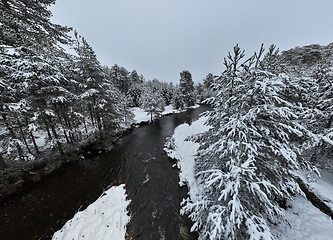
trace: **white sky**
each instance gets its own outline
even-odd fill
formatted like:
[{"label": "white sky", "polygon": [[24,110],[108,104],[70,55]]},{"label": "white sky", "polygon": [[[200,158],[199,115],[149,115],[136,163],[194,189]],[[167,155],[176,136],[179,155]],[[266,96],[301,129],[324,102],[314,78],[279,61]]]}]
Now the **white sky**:
[{"label": "white sky", "polygon": [[333,0],[193,0],[70,0],[57,0],[51,10],[54,16],[51,21],[59,24],[73,27],[84,37],[93,48],[102,64],[110,66],[117,64],[126,68],[130,71],[135,69],[147,79],[157,78],[162,81],[168,81],[179,82],[179,73],[186,69],[190,71],[195,82],[201,81],[209,72],[218,75],[223,71],[223,58],[228,54],[238,42],[240,47],[246,51],[248,57],[264,43],[267,50],[270,44],[274,44],[282,50],[286,50],[296,46],[302,46],[315,43],[326,45],[333,41]]}]

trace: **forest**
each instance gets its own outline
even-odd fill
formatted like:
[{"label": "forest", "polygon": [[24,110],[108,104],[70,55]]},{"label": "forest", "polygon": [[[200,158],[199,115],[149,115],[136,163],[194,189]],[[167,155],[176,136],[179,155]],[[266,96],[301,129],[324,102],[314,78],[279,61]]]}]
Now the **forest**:
[{"label": "forest", "polygon": [[201,201],[185,200],[183,210],[194,222],[193,229],[201,233],[202,239],[273,239],[267,222],[274,222],[276,218],[284,219],[281,209],[285,207],[286,200],[301,192],[292,172],[301,169],[307,169],[309,180],[320,176],[320,168],[332,171],[333,117],[333,43],[323,46],[315,44],[280,52],[276,46],[271,44],[266,51],[264,45],[259,46],[258,51],[248,57],[238,44],[224,57],[224,67],[218,75],[209,72],[202,83],[194,84],[190,71],[185,70],[180,73],[179,85],[155,79],[147,80],[135,70],[129,70],[116,64],[112,66],[102,66],[88,41],[75,30],[49,22],[52,14],[48,8],[56,0],[1,0],[0,5],[0,92],[0,147],[1,189],[6,184],[14,181],[8,172],[62,158],[66,158],[83,147],[93,144],[106,151],[111,149],[118,136],[131,127],[133,123],[132,107],[142,107],[151,117],[151,121],[157,118],[167,104],[175,108],[184,109],[197,103],[211,105],[213,110],[207,113],[210,130],[190,138],[200,144],[196,161],[196,178],[202,183],[205,195]]},{"label": "forest", "polygon": [[[1,25],[0,52],[1,56],[0,63],[1,110],[0,163],[6,165],[21,161],[32,161],[51,149],[57,151],[59,155],[63,155],[88,142],[94,142],[112,138],[131,124],[133,112],[129,111],[131,107],[142,107],[151,115],[151,119],[158,116],[165,106],[170,104],[181,109],[194,105],[196,101],[204,98],[204,86],[200,83],[195,89],[191,74],[187,69],[180,73],[180,84],[175,85],[155,79],[147,80],[135,70],[131,71],[116,64],[110,67],[101,65],[98,60],[94,51],[87,41],[74,30],[51,23],[50,20],[51,12],[46,8],[55,1],[1,1],[1,8],[2,14]],[[72,50],[72,54],[64,49]],[[110,140],[104,145],[110,145]]]}]

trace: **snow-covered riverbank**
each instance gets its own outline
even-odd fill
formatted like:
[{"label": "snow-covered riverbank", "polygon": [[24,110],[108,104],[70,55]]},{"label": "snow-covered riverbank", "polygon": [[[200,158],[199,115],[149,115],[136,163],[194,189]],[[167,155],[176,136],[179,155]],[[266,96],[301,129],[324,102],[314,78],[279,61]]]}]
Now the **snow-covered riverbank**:
[{"label": "snow-covered riverbank", "polygon": [[124,183],[121,185],[112,187],[106,191],[93,203],[84,210],[76,213],[73,218],[66,223],[63,228],[56,232],[52,239],[55,240],[67,240],[90,239],[106,240],[113,239],[118,240],[125,239],[126,230],[126,226],[130,219],[127,209],[130,200],[125,199],[127,196]]},{"label": "snow-covered riverbank", "polygon": [[[271,226],[272,231],[276,239],[283,240],[297,239],[318,240],[328,240],[332,239],[333,233],[333,222],[331,218],[316,208],[303,196],[294,197],[294,201],[290,203],[291,208],[285,210],[285,214],[290,224],[289,226],[286,222]],[[203,125],[207,117],[202,117],[190,125],[186,124],[181,125],[176,128],[173,135],[166,144],[165,151],[168,155],[168,156],[177,160],[177,165],[180,170],[180,185],[186,184],[189,188],[189,198],[193,201],[198,201],[201,199],[202,193],[200,185],[197,181],[194,174],[195,162],[194,158],[198,149],[199,144],[189,141],[185,141],[188,137],[208,130],[210,127]],[[321,193],[330,192],[332,185],[326,185],[329,183],[322,181],[318,181],[316,184],[312,183],[311,186],[318,189]],[[332,197],[328,200],[333,202],[333,194],[326,194],[325,197]]]},{"label": "snow-covered riverbank", "polygon": [[[134,115],[134,117],[133,122],[137,124],[144,122],[150,122],[151,119],[150,114],[145,111],[141,108],[137,107],[130,108]],[[166,107],[165,105],[164,111],[159,115],[163,116],[176,113],[179,113],[187,110],[182,110],[176,109],[171,105],[167,105]],[[197,108],[201,105],[195,105],[193,106],[189,108]]]}]

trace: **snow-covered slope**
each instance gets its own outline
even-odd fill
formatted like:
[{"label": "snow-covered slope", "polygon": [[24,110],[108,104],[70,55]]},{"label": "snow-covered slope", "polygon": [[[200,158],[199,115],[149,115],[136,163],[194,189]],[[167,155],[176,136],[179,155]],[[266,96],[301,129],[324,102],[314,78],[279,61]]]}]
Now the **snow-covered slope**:
[{"label": "snow-covered slope", "polygon": [[62,228],[54,234],[52,240],[76,240],[80,239],[97,240],[120,240],[125,239],[126,230],[126,226],[130,219],[127,211],[127,207],[131,200],[126,200],[125,184],[121,185],[112,187],[103,193],[103,195],[90,205],[83,211],[77,212],[72,219],[67,222]]}]

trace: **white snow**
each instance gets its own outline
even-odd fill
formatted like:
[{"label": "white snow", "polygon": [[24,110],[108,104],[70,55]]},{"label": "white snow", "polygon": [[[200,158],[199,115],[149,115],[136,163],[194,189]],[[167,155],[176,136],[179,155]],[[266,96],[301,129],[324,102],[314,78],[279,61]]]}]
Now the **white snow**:
[{"label": "white snow", "polygon": [[277,239],[282,240],[333,240],[333,222],[331,218],[323,213],[318,209],[311,204],[308,200],[302,197],[297,197],[292,203],[292,208],[288,209],[285,213],[287,219],[291,222],[291,227],[284,223],[279,224],[272,229],[273,233]]},{"label": "white snow", "polygon": [[83,211],[77,212],[72,219],[67,222],[62,228],[54,234],[52,240],[76,240],[80,239],[97,240],[125,240],[126,226],[130,219],[128,215],[127,208],[131,200],[126,200],[127,197],[124,184],[121,185],[112,187],[103,193],[95,202],[90,205]]},{"label": "white snow", "polygon": [[[272,232],[276,239],[283,240],[329,240],[333,239],[333,221],[330,217],[323,213],[311,204],[306,198],[299,196],[290,204],[293,206],[285,211],[286,218],[287,218],[291,225],[289,226],[286,222],[282,222],[275,226],[271,227]],[[191,125],[185,124],[178,126],[170,139],[165,146],[165,150],[169,157],[179,160],[178,161],[177,165],[180,169],[180,185],[187,184],[189,188],[189,194],[191,199],[199,200],[202,193],[194,176],[194,169],[195,163],[194,158],[200,144],[184,140],[188,137],[205,131],[209,129],[209,127],[204,125],[206,117],[201,117]],[[316,182],[310,183],[310,186],[322,195],[322,197],[331,203],[333,202],[333,182],[319,180]]]},{"label": "white snow", "polygon": [[180,179],[180,186],[187,184],[189,187],[189,194],[192,199],[196,199],[196,197],[200,192],[197,181],[194,177],[194,168],[195,164],[194,159],[196,153],[200,145],[197,143],[190,141],[185,141],[186,138],[192,135],[202,133],[208,130],[209,126],[204,125],[204,123],[207,119],[207,117],[201,117],[196,121],[191,124],[192,125],[184,124],[181,125],[176,128],[172,137],[166,145],[164,149],[167,154],[171,158],[178,160],[177,166],[181,170],[179,175]]},{"label": "white snow", "polygon": [[[135,107],[134,107],[130,109],[134,114],[134,123],[149,122],[150,122],[150,114],[142,109],[143,108]],[[164,110],[161,114],[161,116],[162,116],[174,113],[179,113],[182,111],[178,109],[176,109],[171,105],[167,105]],[[200,106],[201,105],[195,105],[191,107],[189,108],[196,108]],[[185,111],[187,110],[182,110]]]},{"label": "white snow", "polygon": [[[325,202],[325,203],[333,212],[333,189],[332,180],[329,174],[328,174],[325,171],[321,172],[321,177],[312,181],[307,181],[307,179],[306,172],[303,172],[293,173],[298,176],[307,184],[309,189],[318,197]],[[333,235],[332,238],[333,240]]]},{"label": "white snow", "polygon": [[150,121],[150,116],[142,109],[138,107],[135,107],[131,108],[131,109],[134,114],[134,121],[135,123],[148,122]]}]

